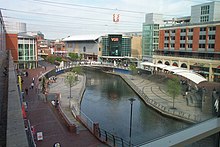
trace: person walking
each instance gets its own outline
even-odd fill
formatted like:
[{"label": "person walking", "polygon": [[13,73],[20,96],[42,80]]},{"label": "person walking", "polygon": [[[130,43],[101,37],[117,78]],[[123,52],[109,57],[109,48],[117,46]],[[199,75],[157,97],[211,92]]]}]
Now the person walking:
[{"label": "person walking", "polygon": [[26,86],[25,91],[26,95],[28,95],[28,88]]},{"label": "person walking", "polygon": [[32,90],[34,87],[34,83],[32,81],[31,86]]}]

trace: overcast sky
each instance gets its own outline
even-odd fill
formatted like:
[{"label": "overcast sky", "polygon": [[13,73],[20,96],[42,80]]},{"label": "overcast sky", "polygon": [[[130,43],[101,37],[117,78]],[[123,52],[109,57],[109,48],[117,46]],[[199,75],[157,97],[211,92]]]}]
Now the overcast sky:
[{"label": "overcast sky", "polygon": [[[207,2],[211,2],[207,0],[61,0],[63,1],[57,0],[0,0],[0,8],[3,8],[2,13],[6,26],[8,21],[12,21],[23,22],[27,24],[27,31],[40,31],[44,34],[46,39],[59,39],[64,38],[68,36],[86,34],[99,34],[111,32],[111,33],[118,32],[127,32],[142,31],[142,25],[145,20],[145,13],[159,13],[164,14],[164,19],[172,19],[173,17],[177,17],[190,16],[191,10],[191,6]],[[113,14],[120,14],[118,23],[113,22]]]}]

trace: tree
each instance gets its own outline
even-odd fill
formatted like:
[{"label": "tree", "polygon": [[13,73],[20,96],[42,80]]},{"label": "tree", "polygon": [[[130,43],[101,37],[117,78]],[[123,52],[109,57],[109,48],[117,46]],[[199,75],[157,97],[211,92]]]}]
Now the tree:
[{"label": "tree", "polygon": [[132,75],[138,74],[137,73],[137,69],[135,65],[136,64],[131,63],[133,64],[130,64],[129,68],[131,71]]},{"label": "tree", "polygon": [[64,81],[66,85],[70,87],[70,99],[71,97],[71,88],[73,87],[76,80],[76,78],[75,73],[71,72],[68,72],[66,78],[65,76],[65,80]]},{"label": "tree", "polygon": [[40,85],[41,91],[45,96],[45,101],[47,101],[47,88],[48,84],[47,86],[47,80],[45,76],[43,76],[40,80]]},{"label": "tree", "polygon": [[174,105],[174,99],[180,94],[181,90],[181,88],[178,78],[171,78],[173,79],[169,79],[167,83],[167,91],[169,95],[173,98],[173,108],[172,106],[173,110],[175,108]]},{"label": "tree", "polygon": [[79,57],[77,53],[69,53],[69,57],[73,60],[77,60]]},{"label": "tree", "polygon": [[78,80],[78,75],[82,73],[82,68],[79,66],[77,66],[73,68],[72,69],[71,71],[75,73],[76,73],[76,80]]}]

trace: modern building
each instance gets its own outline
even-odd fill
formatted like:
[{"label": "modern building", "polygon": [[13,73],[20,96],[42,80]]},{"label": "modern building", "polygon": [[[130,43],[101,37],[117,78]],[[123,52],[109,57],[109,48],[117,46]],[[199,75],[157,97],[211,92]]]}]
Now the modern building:
[{"label": "modern building", "polygon": [[219,21],[220,19],[219,11],[220,7],[220,2],[218,1],[212,1],[214,2],[205,3],[198,5],[196,5],[191,7],[191,23],[195,23],[210,22]]},{"label": "modern building", "polygon": [[142,32],[127,32],[123,34],[126,36],[132,37],[131,38],[131,57],[137,58],[137,59],[141,60],[142,58]]},{"label": "modern building", "polygon": [[83,58],[81,59],[97,61],[98,57],[99,56],[101,55],[100,40],[101,35],[99,34],[94,34],[92,35],[80,35],[70,36],[64,39],[63,40],[63,41],[65,44],[66,49],[68,53],[76,53],[80,56]]},{"label": "modern building", "polygon": [[152,62],[153,54],[154,50],[157,50],[159,45],[159,32],[160,24],[161,26],[164,22],[163,21],[163,16],[162,14],[148,13],[150,14],[146,14],[145,18],[145,22],[143,23],[142,36],[142,59],[143,61],[147,61]]},{"label": "modern building", "polygon": [[113,34],[103,35],[97,34],[99,35],[84,35],[74,36],[68,37],[63,40],[65,43],[66,48],[68,52],[72,52],[77,53],[83,57],[83,59],[87,60],[100,61],[108,59],[110,60],[115,58],[127,56],[131,56],[131,37],[127,36],[123,36],[122,34]]},{"label": "modern building", "polygon": [[38,61],[37,54],[37,47],[36,36],[31,36],[24,32],[25,33],[11,34],[6,34],[6,46],[7,50],[11,50],[12,56],[15,63],[17,69],[23,69],[32,68],[36,68],[38,64],[37,61]]},{"label": "modern building", "polygon": [[[153,63],[159,63],[176,66],[193,70],[202,75],[210,81],[220,81],[220,18],[217,17],[220,16],[220,12],[215,8],[219,8],[220,2],[211,2],[203,4],[200,5],[192,6],[192,14],[190,22],[182,22],[167,26],[162,27],[160,28],[159,49],[155,50],[155,54],[153,57]],[[203,15],[207,15],[209,19],[204,20]],[[207,11],[204,12],[205,7]]]}]

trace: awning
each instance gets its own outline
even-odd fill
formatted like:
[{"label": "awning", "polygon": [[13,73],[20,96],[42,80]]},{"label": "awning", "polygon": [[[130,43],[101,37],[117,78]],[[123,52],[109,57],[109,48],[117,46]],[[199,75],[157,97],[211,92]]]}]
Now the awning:
[{"label": "awning", "polygon": [[189,72],[179,72],[174,74],[179,75],[184,77],[192,81],[197,84],[201,83],[199,82],[207,81],[207,79],[206,79],[200,75],[194,72],[193,72],[187,71]]},{"label": "awning", "polygon": [[155,66],[155,64],[151,62],[143,62],[139,64],[142,64],[140,65],[149,66]]}]

